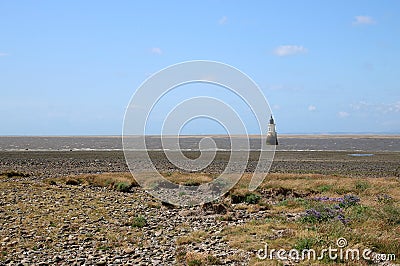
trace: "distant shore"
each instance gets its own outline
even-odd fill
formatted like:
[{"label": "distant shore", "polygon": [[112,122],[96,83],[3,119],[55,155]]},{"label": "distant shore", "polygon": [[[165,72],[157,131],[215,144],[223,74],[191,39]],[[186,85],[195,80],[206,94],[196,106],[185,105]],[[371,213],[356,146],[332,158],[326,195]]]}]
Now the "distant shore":
[{"label": "distant shore", "polygon": [[[319,137],[323,138],[328,137],[358,137],[362,138],[366,137],[381,138],[400,138],[400,134],[396,133],[387,133],[383,134],[375,133],[364,133],[366,134],[358,133],[298,133],[293,134],[289,133],[285,133],[279,134],[278,131],[279,136],[283,138],[300,137],[308,138],[309,137]],[[122,135],[0,135],[0,138],[7,137],[13,137],[20,138],[24,137],[55,138],[104,138],[122,138]],[[226,137],[229,135],[223,134],[199,134],[197,135],[179,135],[179,137],[205,137],[209,136],[218,137]],[[230,136],[239,137],[243,137],[247,135],[240,134],[233,134]],[[254,134],[249,134],[246,136],[253,137],[257,137],[260,135]],[[145,136],[161,136],[159,135],[155,135],[149,134]],[[174,134],[170,136],[175,136]]]}]

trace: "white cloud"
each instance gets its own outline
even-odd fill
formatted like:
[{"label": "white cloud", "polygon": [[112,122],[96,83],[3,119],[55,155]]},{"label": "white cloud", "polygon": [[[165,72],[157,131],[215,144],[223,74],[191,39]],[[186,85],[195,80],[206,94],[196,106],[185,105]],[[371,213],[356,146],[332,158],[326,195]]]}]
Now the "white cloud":
[{"label": "white cloud", "polygon": [[151,49],[151,53],[161,55],[163,53],[161,49],[162,48],[154,47],[152,48]]},{"label": "white cloud", "polygon": [[272,106],[272,109],[276,110],[280,110],[281,109],[280,105],[276,104]]},{"label": "white cloud", "polygon": [[363,101],[361,101],[359,102],[354,104],[350,104],[350,106],[352,109],[357,111],[363,109],[369,105],[369,104]]},{"label": "white cloud", "polygon": [[276,84],[272,85],[268,85],[266,88],[269,90],[276,91],[299,91],[303,90],[302,86],[294,85]]},{"label": "white cloud", "polygon": [[400,112],[400,101],[398,101],[398,102],[393,105],[395,106],[393,106],[396,112]]},{"label": "white cloud", "polygon": [[308,52],[307,51],[307,49],[305,47],[296,45],[284,45],[277,47],[273,52],[275,55],[280,56],[284,56],[300,54]]},{"label": "white cloud", "polygon": [[218,21],[218,24],[223,25],[227,23],[228,21],[228,17],[226,16],[221,17]]},{"label": "white cloud", "polygon": [[349,113],[344,111],[339,111],[341,112],[338,112],[339,117],[344,118],[348,117],[350,114]]},{"label": "white cloud", "polygon": [[309,105],[308,107],[308,111],[312,112],[316,110],[317,109],[316,106],[312,105]]},{"label": "white cloud", "polygon": [[360,101],[360,102],[353,104],[350,105],[351,108],[356,111],[371,112],[377,112],[385,114],[390,113],[397,112],[395,113],[400,112],[400,101],[399,101],[392,103],[384,103],[376,104],[368,103],[364,101]]},{"label": "white cloud", "polygon": [[376,22],[372,17],[368,16],[355,16],[355,20],[353,21],[353,25],[367,25],[376,24]]},{"label": "white cloud", "polygon": [[0,57],[8,56],[10,54],[0,52]]}]

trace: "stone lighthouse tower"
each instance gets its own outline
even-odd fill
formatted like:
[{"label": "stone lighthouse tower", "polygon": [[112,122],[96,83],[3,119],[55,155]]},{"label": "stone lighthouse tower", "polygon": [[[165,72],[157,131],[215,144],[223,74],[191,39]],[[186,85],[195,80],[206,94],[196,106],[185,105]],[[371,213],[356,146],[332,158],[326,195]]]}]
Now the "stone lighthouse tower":
[{"label": "stone lighthouse tower", "polygon": [[274,120],[272,116],[272,114],[269,121],[267,136],[266,143],[269,145],[278,145],[278,141],[277,134],[275,129],[275,125]]}]

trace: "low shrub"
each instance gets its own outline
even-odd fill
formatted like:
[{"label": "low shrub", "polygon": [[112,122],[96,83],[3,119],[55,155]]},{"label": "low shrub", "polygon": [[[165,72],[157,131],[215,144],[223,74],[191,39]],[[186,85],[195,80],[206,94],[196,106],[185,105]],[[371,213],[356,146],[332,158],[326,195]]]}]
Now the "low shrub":
[{"label": "low shrub", "polygon": [[307,209],[304,215],[302,216],[301,221],[307,223],[312,223],[312,224],[316,223],[327,222],[336,219],[340,221],[344,224],[347,224],[350,220],[346,219],[342,209],[339,205],[334,205],[332,206],[319,206],[316,208]]},{"label": "low shrub", "polygon": [[295,249],[301,252],[302,251],[306,249],[312,249],[315,244],[316,244],[316,240],[313,238],[300,238],[296,243],[294,247]]},{"label": "low shrub", "polygon": [[393,202],[393,198],[390,195],[386,194],[380,194],[375,197],[377,197],[377,201],[380,203],[385,204],[391,203]]},{"label": "low shrub", "polygon": [[261,199],[260,195],[252,193],[245,195],[245,197],[244,202],[250,204],[257,204],[260,200]]},{"label": "low shrub", "polygon": [[382,207],[382,217],[386,220],[387,224],[392,225],[400,225],[400,207],[395,205],[396,204],[388,204]]},{"label": "low shrub", "polygon": [[354,195],[350,194],[349,195],[345,195],[342,200],[339,204],[340,207],[346,208],[357,205],[359,203],[360,199],[360,198]]},{"label": "low shrub", "polygon": [[361,181],[357,181],[355,185],[356,190],[360,191],[360,192],[364,191],[370,187],[370,184],[367,182]]},{"label": "low shrub", "polygon": [[131,188],[131,185],[129,183],[125,182],[119,182],[114,185],[115,190],[122,192],[129,192]]},{"label": "low shrub", "polygon": [[253,204],[257,204],[260,201],[261,197],[260,195],[253,193],[246,191],[248,192],[244,192],[239,190],[240,191],[234,191],[230,193],[231,198],[231,202],[234,204],[241,203]]},{"label": "low shrub", "polygon": [[141,228],[147,225],[147,221],[145,217],[141,215],[139,215],[135,217],[133,221],[132,226],[133,227]]},{"label": "low shrub", "polygon": [[331,190],[332,186],[333,185],[323,185],[318,187],[317,186],[317,191],[322,192],[326,192],[330,190]]},{"label": "low shrub", "polygon": [[352,207],[349,214],[351,219],[358,222],[365,221],[370,217],[371,217],[371,213],[372,211],[370,207],[361,205],[356,205]]},{"label": "low shrub", "polygon": [[223,265],[223,264],[219,259],[215,257],[210,254],[205,253],[189,252],[186,255],[186,263],[188,266],[207,265]]}]

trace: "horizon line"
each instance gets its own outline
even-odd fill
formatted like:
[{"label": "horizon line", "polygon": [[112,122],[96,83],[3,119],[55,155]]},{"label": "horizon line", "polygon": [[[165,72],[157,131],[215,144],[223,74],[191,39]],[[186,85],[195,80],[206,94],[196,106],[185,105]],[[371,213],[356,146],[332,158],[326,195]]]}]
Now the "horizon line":
[{"label": "horizon line", "polygon": [[[327,132],[325,133],[282,133],[278,134],[278,137],[283,137],[283,138],[287,137],[306,136],[345,136],[349,137],[354,136],[365,136],[370,137],[377,136],[400,137],[400,133],[380,132],[382,133],[374,132]],[[0,135],[0,139],[2,137],[108,137],[121,138],[123,134],[116,135],[110,134],[112,135],[89,135],[91,134],[83,135],[62,134],[58,135],[57,134],[53,135],[28,135],[30,134],[25,135],[21,135],[15,134],[17,135]],[[192,137],[203,136],[217,136],[215,137],[222,136],[245,136],[247,135],[241,134],[186,134],[176,135],[168,134],[164,134],[164,136],[178,136],[187,137],[194,136]],[[162,136],[159,134],[148,134],[144,135],[149,137],[156,136]],[[260,136],[260,134],[248,134],[247,136],[256,136]],[[261,135],[266,135],[265,133]]]}]

